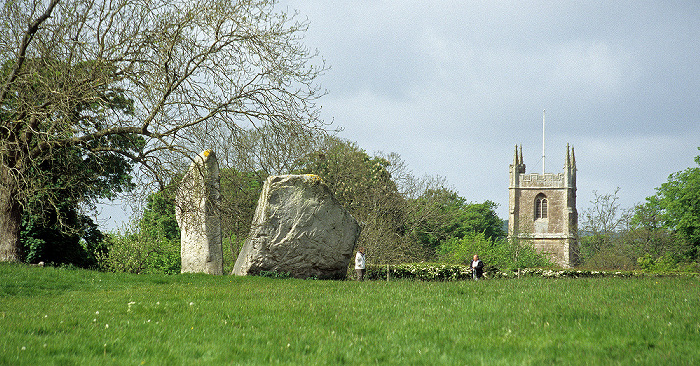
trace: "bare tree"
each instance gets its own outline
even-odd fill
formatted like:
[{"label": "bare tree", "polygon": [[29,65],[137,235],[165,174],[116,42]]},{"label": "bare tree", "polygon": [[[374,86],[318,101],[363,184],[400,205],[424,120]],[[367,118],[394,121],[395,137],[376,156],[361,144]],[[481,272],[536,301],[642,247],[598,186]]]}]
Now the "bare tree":
[{"label": "bare tree", "polygon": [[591,202],[592,206],[584,211],[581,230],[590,235],[597,235],[606,236],[628,230],[630,218],[631,210],[620,208],[618,193],[621,188],[616,188],[615,192],[611,194],[600,194],[594,190],[594,198]]},{"label": "bare tree", "polygon": [[0,261],[18,261],[18,234],[25,201],[43,187],[36,185],[37,167],[65,149],[78,149],[86,156],[98,157],[116,154],[134,161],[147,181],[166,183],[173,172],[178,172],[201,151],[201,141],[216,140],[223,136],[234,140],[246,128],[262,128],[270,141],[282,141],[284,136],[298,136],[327,127],[318,118],[317,100],[323,93],[315,81],[326,68],[317,55],[303,46],[300,40],[308,25],[274,9],[276,0],[174,0],[7,0],[0,7]]},{"label": "bare tree", "polygon": [[619,245],[623,242],[622,238],[630,229],[631,209],[625,209],[620,207],[618,193],[621,188],[617,188],[614,193],[602,194],[594,191],[594,199],[590,201],[591,207],[583,211],[583,219],[579,229],[581,250],[582,259],[587,260],[599,253]]}]

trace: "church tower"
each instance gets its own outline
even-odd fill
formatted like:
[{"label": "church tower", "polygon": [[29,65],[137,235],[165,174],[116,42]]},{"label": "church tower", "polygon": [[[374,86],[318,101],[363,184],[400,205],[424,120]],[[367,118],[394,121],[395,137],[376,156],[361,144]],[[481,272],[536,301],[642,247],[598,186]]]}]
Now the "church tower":
[{"label": "church tower", "polygon": [[550,257],[553,262],[565,268],[571,268],[576,264],[578,251],[577,230],[578,215],[576,208],[576,166],[574,149],[567,144],[566,157],[563,173],[526,174],[521,147],[516,146],[513,162],[510,166],[509,199],[509,238],[531,241],[537,251]]}]

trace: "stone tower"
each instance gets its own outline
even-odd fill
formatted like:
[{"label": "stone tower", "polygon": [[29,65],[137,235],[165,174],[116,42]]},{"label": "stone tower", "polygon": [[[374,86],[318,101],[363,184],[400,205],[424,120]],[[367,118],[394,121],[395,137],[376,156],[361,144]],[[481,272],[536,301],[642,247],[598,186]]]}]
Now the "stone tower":
[{"label": "stone tower", "polygon": [[578,251],[577,230],[577,224],[578,216],[576,208],[576,165],[574,153],[574,149],[567,144],[566,159],[563,173],[526,174],[522,153],[522,147],[516,145],[513,163],[510,167],[509,198],[509,238],[531,241],[538,252],[550,256],[553,262],[565,268],[570,268],[576,264]]}]

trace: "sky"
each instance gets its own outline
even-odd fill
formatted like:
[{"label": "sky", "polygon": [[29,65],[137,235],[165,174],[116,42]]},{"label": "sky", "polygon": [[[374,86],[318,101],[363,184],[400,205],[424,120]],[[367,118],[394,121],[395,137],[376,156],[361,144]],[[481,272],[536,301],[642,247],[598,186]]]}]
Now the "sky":
[{"label": "sky", "polygon": [[617,193],[623,209],[642,202],[673,173],[694,166],[700,144],[700,1],[520,1],[308,0],[280,1],[279,8],[296,12],[310,23],[303,43],[319,52],[331,68],[319,81],[329,92],[321,101],[323,118],[344,130],[338,135],[355,142],[369,153],[398,152],[415,176],[441,175],[458,194],[471,202],[493,201],[499,204],[498,215],[506,220],[508,203],[508,171],[516,144],[522,145],[527,172],[542,172],[542,119],[545,112],[545,171],[554,173],[563,172],[567,142],[576,149],[578,214],[590,206],[595,194]]},{"label": "sky", "polygon": [[494,201],[500,218],[508,219],[508,171],[516,144],[521,145],[528,173],[542,171],[542,122],[545,109],[545,171],[553,173],[562,172],[567,143],[575,148],[577,167],[577,207],[580,214],[590,207],[595,194],[618,193],[621,208],[629,208],[651,196],[670,174],[694,166],[700,143],[700,1],[549,1],[281,0],[277,7],[288,12],[298,11],[297,19],[309,21],[303,43],[319,52],[330,68],[318,81],[329,93],[320,100],[322,118],[343,130],[338,136],[353,141],[370,154],[397,152],[415,176],[440,176],[446,178],[449,186],[470,202]]}]

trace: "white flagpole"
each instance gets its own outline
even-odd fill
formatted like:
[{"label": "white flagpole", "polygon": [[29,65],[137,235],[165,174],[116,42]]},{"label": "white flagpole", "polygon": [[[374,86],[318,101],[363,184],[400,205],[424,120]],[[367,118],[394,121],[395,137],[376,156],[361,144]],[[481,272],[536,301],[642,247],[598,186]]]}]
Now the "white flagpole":
[{"label": "white flagpole", "polygon": [[547,110],[543,110],[542,132],[542,173],[544,176],[545,172],[545,111]]}]

